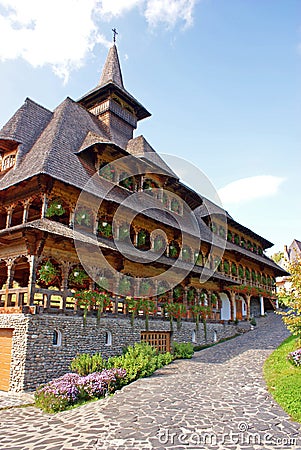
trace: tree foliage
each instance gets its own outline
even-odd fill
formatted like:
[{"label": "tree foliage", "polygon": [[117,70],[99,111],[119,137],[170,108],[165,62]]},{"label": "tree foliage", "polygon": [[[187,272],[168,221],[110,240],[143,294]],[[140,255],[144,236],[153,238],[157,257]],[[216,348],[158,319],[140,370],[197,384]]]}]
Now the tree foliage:
[{"label": "tree foliage", "polygon": [[279,292],[278,297],[279,301],[289,309],[281,313],[283,317],[283,320],[289,330],[295,335],[301,338],[301,257],[290,264],[288,269],[291,275],[289,278],[289,282],[290,286],[284,289]]}]

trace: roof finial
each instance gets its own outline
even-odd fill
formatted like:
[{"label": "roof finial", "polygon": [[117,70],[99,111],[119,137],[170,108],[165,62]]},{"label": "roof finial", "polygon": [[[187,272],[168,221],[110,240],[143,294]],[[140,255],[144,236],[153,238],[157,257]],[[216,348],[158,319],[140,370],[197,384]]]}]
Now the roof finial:
[{"label": "roof finial", "polygon": [[118,35],[118,33],[115,27],[113,30],[112,28],[113,34],[113,41],[115,45],[116,39],[116,35]]}]

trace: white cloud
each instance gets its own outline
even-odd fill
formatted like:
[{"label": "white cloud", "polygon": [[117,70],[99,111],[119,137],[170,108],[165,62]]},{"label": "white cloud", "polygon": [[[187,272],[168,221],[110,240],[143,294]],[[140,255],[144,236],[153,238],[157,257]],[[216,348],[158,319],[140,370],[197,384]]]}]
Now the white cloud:
[{"label": "white cloud", "polygon": [[236,181],[232,182],[219,190],[218,193],[221,200],[224,205],[238,204],[243,203],[249,202],[259,198],[269,197],[275,195],[278,191],[281,184],[285,179],[284,178],[268,175],[266,176],[257,176],[240,179]]},{"label": "white cloud", "polygon": [[149,0],[147,3],[147,7],[145,13],[146,18],[148,22],[151,26],[155,26],[159,23],[164,23],[171,27],[175,26],[176,22],[179,20],[183,20],[186,26],[192,25],[193,19],[193,10],[197,0]]},{"label": "white cloud", "polygon": [[192,24],[193,9],[197,0],[51,0],[51,2],[40,0],[0,0],[0,61],[22,58],[34,67],[50,65],[55,73],[66,82],[71,71],[79,68],[83,65],[87,53],[93,50],[94,46],[99,43],[109,47],[110,43],[99,30],[99,22],[124,15],[137,6],[150,26],[156,26],[163,23],[169,27],[175,26],[178,21],[182,21],[187,26]]}]

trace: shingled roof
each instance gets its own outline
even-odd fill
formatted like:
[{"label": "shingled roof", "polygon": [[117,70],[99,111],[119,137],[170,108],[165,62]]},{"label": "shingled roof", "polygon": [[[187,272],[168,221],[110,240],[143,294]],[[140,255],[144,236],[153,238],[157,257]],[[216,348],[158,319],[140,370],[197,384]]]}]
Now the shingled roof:
[{"label": "shingled roof", "polygon": [[122,89],[124,89],[123,81],[122,76],[119,59],[117,49],[115,43],[110,49],[106,60],[98,86],[103,86],[110,82],[115,84]]}]

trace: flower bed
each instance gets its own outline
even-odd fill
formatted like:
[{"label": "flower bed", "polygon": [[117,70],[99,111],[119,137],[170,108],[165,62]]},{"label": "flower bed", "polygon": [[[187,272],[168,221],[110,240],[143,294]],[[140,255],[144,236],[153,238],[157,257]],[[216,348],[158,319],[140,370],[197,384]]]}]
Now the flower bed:
[{"label": "flower bed", "polygon": [[95,372],[85,376],[81,376],[75,373],[68,373],[63,376],[53,380],[37,389],[35,395],[35,401],[36,405],[45,411],[53,413],[64,410],[73,405],[94,399],[104,397],[107,393],[111,393],[120,387],[121,380],[126,377],[126,371],[121,368],[113,368],[99,372]]},{"label": "flower bed", "polygon": [[301,366],[301,349],[298,349],[294,351],[289,353],[287,357],[288,360],[294,365],[298,367]]}]

